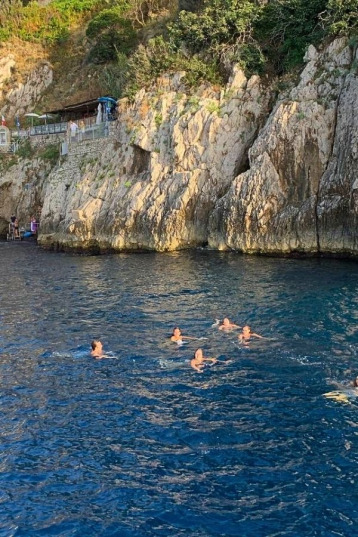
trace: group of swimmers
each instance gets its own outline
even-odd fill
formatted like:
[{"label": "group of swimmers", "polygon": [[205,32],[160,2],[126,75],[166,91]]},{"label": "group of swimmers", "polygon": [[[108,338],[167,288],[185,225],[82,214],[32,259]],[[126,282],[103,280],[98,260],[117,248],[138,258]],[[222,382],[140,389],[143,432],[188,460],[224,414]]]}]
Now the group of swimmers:
[{"label": "group of swimmers", "polygon": [[[264,337],[251,331],[251,327],[247,325],[243,327],[233,323],[228,318],[224,318],[221,325],[219,319],[214,326],[217,326],[220,331],[230,331],[234,329],[242,329],[242,332],[238,336],[239,342],[247,346],[250,340],[254,337],[262,339]],[[202,349],[198,348],[195,352],[190,364],[193,369],[201,373],[208,362],[212,363],[212,364],[217,362],[217,358],[205,357]],[[176,343],[179,345],[183,344],[183,340],[191,340],[206,339],[189,336],[184,336],[179,328],[175,327],[170,338],[171,341]],[[97,359],[105,357],[103,350],[103,346],[100,340],[93,340],[91,343],[91,356]]]},{"label": "group of swimmers", "polygon": [[[222,331],[230,331],[236,329],[242,329],[242,332],[238,336],[239,342],[246,346],[248,345],[250,340],[255,337],[263,340],[263,336],[252,332],[250,326],[246,325],[243,327],[231,322],[228,318],[224,318],[221,325],[219,319],[214,326],[218,326],[218,329]],[[210,357],[205,357],[201,348],[198,348],[195,352],[190,364],[193,369],[202,374],[204,368],[209,362],[216,363],[218,359]],[[182,345],[183,339],[199,339],[188,336],[183,336],[179,328],[175,326],[170,340]]]},{"label": "group of swimmers", "polygon": [[[215,326],[217,326],[219,330],[227,332],[236,329],[242,329],[242,332],[237,336],[240,343],[246,346],[248,346],[251,339],[254,338],[264,339],[264,337],[254,332],[252,332],[250,326],[246,325],[242,327],[236,324],[231,322],[228,318],[224,318],[221,324],[219,320],[216,320]],[[194,353],[194,355],[190,362],[191,367],[201,374],[208,363],[216,364],[217,359],[213,357],[205,357],[202,349],[198,348]],[[184,336],[179,327],[175,327],[170,338],[171,341],[176,343],[179,345],[183,344],[183,340],[191,340],[206,339],[189,336]],[[97,359],[100,359],[104,357],[102,341],[96,340],[91,341],[91,356]],[[358,390],[358,375],[352,382],[353,388]]]},{"label": "group of swimmers", "polygon": [[[242,329],[242,332],[238,336],[239,342],[245,345],[248,345],[249,341],[254,337],[261,339],[264,337],[253,332],[252,333],[250,326],[246,325],[243,327],[230,322],[229,318],[224,318],[221,325],[219,320],[217,320],[218,329],[224,331],[230,331],[234,329]],[[176,326],[173,331],[171,338],[170,336],[171,341],[181,344],[184,339],[194,340],[199,338],[187,336],[183,336],[180,329]]]}]

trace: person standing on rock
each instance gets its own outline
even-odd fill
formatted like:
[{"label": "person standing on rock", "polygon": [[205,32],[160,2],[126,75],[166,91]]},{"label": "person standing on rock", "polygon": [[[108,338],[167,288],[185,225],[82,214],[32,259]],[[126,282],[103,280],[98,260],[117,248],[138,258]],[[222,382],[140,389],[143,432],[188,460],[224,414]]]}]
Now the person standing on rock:
[{"label": "person standing on rock", "polygon": [[79,122],[79,128],[80,140],[83,140],[85,135],[85,132],[86,128],[85,123],[83,119],[82,118]]},{"label": "person standing on rock", "polygon": [[37,219],[33,216],[31,217],[30,226],[31,232],[33,235],[37,235],[38,223],[36,220]]},{"label": "person standing on rock", "polygon": [[10,218],[9,233],[10,235],[14,235],[15,231],[15,222],[17,219],[16,215],[14,214],[12,214],[12,216]]},{"label": "person standing on rock", "polygon": [[75,138],[78,130],[78,126],[75,122],[71,120],[69,124],[70,133],[71,137],[71,139]]},{"label": "person standing on rock", "polygon": [[16,217],[13,224],[14,234],[15,238],[19,238],[20,236],[19,227],[19,223],[17,218]]}]

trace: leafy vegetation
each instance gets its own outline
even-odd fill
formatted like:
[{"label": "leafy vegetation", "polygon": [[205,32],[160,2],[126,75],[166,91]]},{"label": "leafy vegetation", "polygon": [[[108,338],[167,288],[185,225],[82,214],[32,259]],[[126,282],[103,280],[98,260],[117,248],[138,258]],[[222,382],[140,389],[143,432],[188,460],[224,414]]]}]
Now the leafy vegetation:
[{"label": "leafy vegetation", "polygon": [[0,39],[5,40],[15,36],[26,41],[43,41],[49,43],[53,43],[67,38],[69,34],[70,28],[95,10],[100,4],[100,0],[54,0],[50,3],[42,6],[35,1],[28,3],[24,3],[19,0],[3,0],[1,8],[0,19]]},{"label": "leafy vegetation", "polygon": [[132,25],[131,21],[121,16],[121,10],[117,8],[113,8],[102,11],[91,20],[88,26],[86,34],[88,38],[92,39],[94,43],[89,56],[90,61],[97,63],[107,63],[116,59],[117,53],[127,54],[133,49],[136,41],[136,33]]},{"label": "leafy vegetation", "polygon": [[34,155],[34,151],[29,140],[27,139],[21,143],[17,151],[16,156],[16,157],[25,158],[30,158]]},{"label": "leafy vegetation", "polygon": [[357,0],[328,0],[327,5],[327,13],[323,14],[322,18],[329,26],[330,33],[335,34],[341,34],[348,35],[353,31],[356,33],[358,29],[358,4]]},{"label": "leafy vegetation", "polygon": [[185,75],[186,81],[189,86],[197,86],[201,81],[205,80],[214,83],[221,83],[222,79],[215,62],[208,59],[204,60],[200,56],[196,55],[188,57],[181,52],[171,49],[161,35],[160,36],[149,40],[146,46],[140,45],[128,61],[128,67],[126,87],[126,91],[129,96],[133,95],[139,88],[149,86],[158,76],[164,72],[185,71]]},{"label": "leafy vegetation", "polygon": [[53,144],[48,145],[40,152],[39,157],[50,162],[50,163],[53,167],[57,162],[59,160],[60,152],[59,146],[58,142]]},{"label": "leafy vegetation", "polygon": [[14,37],[49,44],[59,51],[62,43],[70,38],[72,31],[79,30],[86,36],[87,62],[95,64],[104,64],[101,74],[103,85],[115,96],[126,95],[131,96],[139,88],[150,85],[162,72],[185,71],[187,86],[195,86],[205,81],[220,85],[229,74],[233,63],[239,63],[247,73],[264,73],[281,74],[289,72],[301,63],[307,46],[338,35],[346,35],[357,41],[358,29],[358,0],[76,0],[54,0],[46,4],[25,0],[2,0],[0,11],[0,40],[4,41]]},{"label": "leafy vegetation", "polygon": [[203,10],[199,13],[181,11],[176,20],[170,27],[171,44],[178,48],[184,45],[191,53],[199,53],[205,49],[209,54],[222,45],[232,44],[238,42],[246,42],[251,38],[254,21],[258,19],[261,7],[257,2],[250,0],[241,0],[239,3],[232,0],[206,0]]},{"label": "leafy vegetation", "polygon": [[162,71],[186,70],[186,79],[189,86],[195,86],[205,80],[214,83],[220,83],[230,74],[232,63],[239,63],[248,74],[269,72],[278,75],[289,72],[301,63],[307,46],[338,35],[356,35],[358,31],[358,0],[259,0],[202,0],[199,4],[188,1],[188,9],[177,13],[172,19],[165,34],[139,46],[129,60],[129,76],[126,90],[130,95],[137,88],[148,85]]},{"label": "leafy vegetation", "polygon": [[321,23],[321,14],[324,12],[327,2],[326,0],[288,0],[284,1],[276,0],[268,3],[266,7],[262,11],[262,15],[256,26],[256,38],[263,44],[265,56],[273,65],[276,70],[280,71],[282,67],[285,72],[301,62],[305,51],[307,47],[310,43],[316,43],[323,38],[325,33],[323,25]]}]

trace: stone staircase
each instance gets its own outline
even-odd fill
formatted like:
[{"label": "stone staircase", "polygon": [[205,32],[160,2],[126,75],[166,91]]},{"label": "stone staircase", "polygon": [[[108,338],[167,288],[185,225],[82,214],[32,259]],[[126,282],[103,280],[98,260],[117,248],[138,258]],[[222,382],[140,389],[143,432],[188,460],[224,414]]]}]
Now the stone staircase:
[{"label": "stone staircase", "polygon": [[97,158],[103,151],[103,147],[98,139],[69,145],[67,154],[61,156],[58,163],[51,173],[51,183],[54,184],[64,183],[66,187],[70,185],[76,177],[80,178],[81,172],[81,167],[87,155],[89,159]]}]

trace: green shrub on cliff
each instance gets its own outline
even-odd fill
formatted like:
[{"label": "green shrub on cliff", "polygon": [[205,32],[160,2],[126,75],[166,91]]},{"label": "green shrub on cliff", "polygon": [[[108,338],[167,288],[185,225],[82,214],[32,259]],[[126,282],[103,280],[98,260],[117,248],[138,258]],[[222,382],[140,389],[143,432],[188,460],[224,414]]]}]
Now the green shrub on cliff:
[{"label": "green shrub on cliff", "polygon": [[185,48],[193,53],[207,51],[208,53],[215,52],[220,45],[226,45],[238,42],[246,42],[251,37],[254,23],[259,18],[262,8],[259,2],[252,0],[242,0],[238,2],[234,0],[205,0],[202,12],[196,13],[181,11],[176,21],[169,27],[169,31],[172,44],[178,48],[185,46]]},{"label": "green shrub on cliff", "polygon": [[348,35],[352,33],[357,33],[358,29],[358,0],[328,0],[327,5],[327,11],[322,16],[322,20],[328,25],[330,34]]},{"label": "green shrub on cliff", "polygon": [[357,12],[358,0],[314,0],[239,0],[202,0],[201,7],[188,2],[188,11],[180,11],[168,26],[167,33],[141,43],[129,57],[127,62],[122,60],[121,79],[126,81],[122,87],[124,94],[132,96],[139,88],[149,86],[162,72],[186,71],[186,83],[190,86],[196,86],[202,82],[222,83],[229,74],[234,63],[239,63],[247,74],[268,72],[278,74],[289,71],[301,63],[307,46],[311,43],[316,44],[325,37],[350,32],[358,22]]},{"label": "green shrub on cliff", "polygon": [[181,52],[173,50],[163,38],[164,37],[160,36],[149,40],[147,46],[140,45],[128,61],[127,81],[125,91],[125,95],[132,96],[139,88],[149,86],[158,76],[165,72],[186,71],[185,80],[189,86],[196,86],[203,81],[208,81],[214,84],[223,82],[215,60],[204,60],[196,55],[188,57]]},{"label": "green shrub on cliff", "polygon": [[270,0],[262,11],[261,15],[255,26],[255,38],[261,43],[267,58],[279,72],[283,70],[288,71],[293,67],[301,63],[306,49],[309,44],[316,44],[324,39],[342,35],[348,35],[358,31],[358,0],[305,0]]},{"label": "green shrub on cliff", "polygon": [[227,78],[233,63],[239,63],[248,74],[266,72],[275,75],[290,71],[301,63],[307,46],[338,35],[358,35],[358,0],[57,0],[40,4],[35,1],[1,0],[0,15],[0,41],[16,36],[24,40],[33,40],[48,43],[55,47],[55,53],[62,51],[61,42],[69,37],[72,31],[76,34],[86,33],[87,39],[81,43],[87,50],[87,58],[89,62],[105,65],[101,73],[104,87],[117,87],[116,95],[131,95],[138,88],[150,85],[162,72],[185,71],[188,85],[194,86],[204,81],[222,83]]},{"label": "green shrub on cliff", "polygon": [[6,40],[14,36],[18,37],[26,41],[36,41],[45,42],[53,44],[67,37],[72,27],[89,18],[99,10],[103,5],[107,4],[106,0],[57,0],[44,4],[40,4],[36,1],[24,2],[20,0],[2,0],[0,10],[0,39]]},{"label": "green shrub on cliff", "polygon": [[22,158],[26,158],[30,159],[34,155],[34,151],[31,145],[30,140],[27,139],[21,143],[16,154],[16,157]]},{"label": "green shrub on cliff", "polygon": [[111,9],[107,9],[102,11],[91,20],[87,28],[86,35],[93,43],[89,56],[89,60],[95,63],[106,63],[115,59],[118,53],[128,54],[133,49],[136,39],[136,33],[130,20],[126,19],[122,15],[127,6],[123,5]]},{"label": "green shrub on cliff", "polygon": [[266,5],[262,12],[260,19],[256,24],[255,33],[256,38],[262,43],[265,55],[278,71],[290,69],[302,61],[305,50],[310,43],[315,43],[324,36],[324,32],[320,16],[325,9],[328,0],[288,0],[283,1],[279,0],[273,0]]},{"label": "green shrub on cliff", "polygon": [[4,40],[8,39],[13,36],[18,37],[26,41],[39,41],[53,43],[67,37],[70,29],[72,25],[78,23],[85,15],[89,15],[96,7],[100,2],[100,0],[54,0],[50,3],[45,5],[40,4],[34,1],[30,2],[25,5],[19,0],[2,0],[0,11],[0,38]]},{"label": "green shrub on cliff", "polygon": [[55,144],[50,144],[45,147],[44,149],[40,151],[39,156],[41,158],[49,162],[53,166],[56,164],[59,159],[60,155],[60,148],[58,143],[53,143]]},{"label": "green shrub on cliff", "polygon": [[169,42],[172,49],[201,57],[205,61],[217,63],[219,73],[224,74],[233,62],[241,64],[244,69],[250,72],[261,72],[264,60],[259,44],[254,37],[255,25],[260,18],[264,7],[260,1],[252,0],[242,0],[238,2],[234,0],[204,0],[202,10],[198,12],[180,12],[177,18],[169,27]]}]

